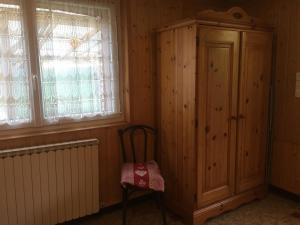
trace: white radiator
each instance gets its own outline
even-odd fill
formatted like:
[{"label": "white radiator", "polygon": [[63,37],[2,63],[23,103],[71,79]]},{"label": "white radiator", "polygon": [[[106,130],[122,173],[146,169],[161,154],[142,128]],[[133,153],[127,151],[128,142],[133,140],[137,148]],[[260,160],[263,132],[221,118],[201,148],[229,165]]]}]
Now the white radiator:
[{"label": "white radiator", "polygon": [[96,138],[91,140],[87,140],[63,143],[10,150],[0,151],[0,225],[52,225],[68,221],[99,212],[99,166],[98,143]]}]

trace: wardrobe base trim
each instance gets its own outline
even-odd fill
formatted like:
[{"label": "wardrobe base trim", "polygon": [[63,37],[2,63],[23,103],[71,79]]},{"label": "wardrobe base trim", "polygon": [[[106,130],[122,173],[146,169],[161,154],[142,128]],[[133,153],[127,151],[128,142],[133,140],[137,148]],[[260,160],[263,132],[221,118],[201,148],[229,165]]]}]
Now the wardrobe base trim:
[{"label": "wardrobe base trim", "polygon": [[223,201],[219,202],[198,210],[193,212],[193,220],[192,225],[204,225],[205,221],[213,217],[215,217],[224,213],[235,209],[244,204],[248,203],[252,201],[257,200],[264,198],[267,192],[267,187],[265,186],[260,186],[260,187],[235,195],[234,196]]}]

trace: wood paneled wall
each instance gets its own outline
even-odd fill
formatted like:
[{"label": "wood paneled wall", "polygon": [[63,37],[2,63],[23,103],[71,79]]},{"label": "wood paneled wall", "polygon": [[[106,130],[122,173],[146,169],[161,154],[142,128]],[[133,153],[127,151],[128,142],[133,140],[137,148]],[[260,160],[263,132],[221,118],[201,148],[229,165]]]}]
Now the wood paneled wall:
[{"label": "wood paneled wall", "polygon": [[[153,125],[155,124],[155,96],[156,92],[155,83],[155,51],[154,34],[153,29],[160,27],[164,24],[180,19],[195,12],[195,9],[212,8],[211,1],[205,0],[144,0],[122,0],[122,7],[126,7],[126,12],[128,21],[129,59],[130,92],[131,108],[131,123],[143,123]],[[100,141],[100,191],[102,208],[120,202],[121,198],[121,194],[119,182],[120,178],[120,173],[121,159],[117,134],[118,127],[107,127],[82,131],[78,131],[47,135],[37,136],[1,141],[0,144],[0,150],[12,148],[54,143],[91,138],[98,138]],[[222,0],[213,0],[214,4],[218,1],[222,2]]]}]

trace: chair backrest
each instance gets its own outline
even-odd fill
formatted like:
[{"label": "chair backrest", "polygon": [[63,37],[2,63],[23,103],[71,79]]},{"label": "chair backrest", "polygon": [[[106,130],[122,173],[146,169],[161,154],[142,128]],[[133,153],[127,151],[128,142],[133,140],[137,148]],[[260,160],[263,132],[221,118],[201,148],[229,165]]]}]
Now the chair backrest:
[{"label": "chair backrest", "polygon": [[[143,162],[147,162],[148,148],[148,142],[150,134],[153,138],[153,147],[154,147],[153,151],[154,155],[154,159],[156,158],[157,132],[157,130],[149,126],[145,125],[134,125],[128,127],[124,129],[119,129],[118,132],[120,140],[121,148],[124,163],[129,162],[129,159],[131,158],[134,163],[137,163],[137,156],[135,138],[138,131],[142,132],[143,138],[143,149],[144,147],[143,156]],[[128,148],[132,149],[130,150],[132,151],[127,151],[125,143],[125,137],[128,133],[129,140],[130,142]],[[132,157],[128,157],[127,153],[131,153],[132,155],[131,154]]]}]

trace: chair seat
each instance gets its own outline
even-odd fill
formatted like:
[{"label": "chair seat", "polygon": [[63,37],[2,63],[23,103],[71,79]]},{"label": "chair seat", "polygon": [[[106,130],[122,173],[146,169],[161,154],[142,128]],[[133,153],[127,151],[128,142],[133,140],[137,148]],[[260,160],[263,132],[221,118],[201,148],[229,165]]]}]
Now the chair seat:
[{"label": "chair seat", "polygon": [[158,164],[154,161],[148,161],[150,162],[142,163],[125,163],[122,168],[121,177],[121,185],[126,188],[128,184],[129,185],[139,188],[144,189],[150,189],[155,191],[159,191],[163,192],[164,190],[164,180],[160,172],[160,170]]}]

